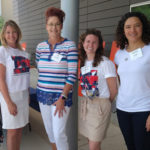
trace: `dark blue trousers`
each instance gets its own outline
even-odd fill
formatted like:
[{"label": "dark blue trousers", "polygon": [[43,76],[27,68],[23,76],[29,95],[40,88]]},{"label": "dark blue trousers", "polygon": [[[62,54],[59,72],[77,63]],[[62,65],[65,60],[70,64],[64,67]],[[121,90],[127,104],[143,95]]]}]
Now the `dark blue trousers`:
[{"label": "dark blue trousers", "polygon": [[119,125],[125,140],[128,150],[150,150],[150,132],[147,132],[145,127],[147,118],[150,113],[150,112],[133,112],[133,113],[121,111],[122,110],[117,109],[117,114]]}]

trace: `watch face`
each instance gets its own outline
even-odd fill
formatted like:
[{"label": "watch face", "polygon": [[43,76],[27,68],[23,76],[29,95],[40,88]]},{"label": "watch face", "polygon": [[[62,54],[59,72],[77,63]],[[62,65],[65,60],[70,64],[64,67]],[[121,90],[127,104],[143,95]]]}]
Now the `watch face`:
[{"label": "watch face", "polygon": [[63,100],[67,100],[66,99],[63,95],[62,98]]}]

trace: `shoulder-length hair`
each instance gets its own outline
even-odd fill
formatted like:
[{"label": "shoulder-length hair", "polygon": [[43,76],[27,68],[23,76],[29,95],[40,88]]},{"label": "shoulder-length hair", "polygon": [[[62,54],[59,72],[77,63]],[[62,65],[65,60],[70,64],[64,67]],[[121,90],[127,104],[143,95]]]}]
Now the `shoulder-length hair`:
[{"label": "shoulder-length hair", "polygon": [[97,64],[101,63],[99,62],[103,60],[102,57],[104,54],[103,55],[104,50],[103,45],[103,40],[101,35],[101,31],[100,31],[96,29],[87,29],[85,33],[81,34],[79,44],[79,53],[80,67],[83,67],[86,59],[87,59],[87,56],[83,46],[83,44],[88,34],[89,35],[93,35],[97,37],[98,37],[99,43],[98,47],[96,51],[95,56],[93,63],[94,68],[95,67],[99,65]]},{"label": "shoulder-length hair", "polygon": [[8,45],[8,44],[5,38],[5,33],[8,26],[13,27],[11,28],[15,28],[14,29],[17,33],[16,47],[21,50],[22,50],[22,48],[20,44],[20,41],[22,37],[22,35],[21,31],[19,27],[15,22],[16,21],[10,20],[9,20],[6,22],[5,23],[2,29],[1,34],[1,44],[5,47],[9,46]]},{"label": "shoulder-length hair", "polygon": [[125,45],[128,45],[128,41],[126,37],[125,38],[124,30],[124,26],[127,19],[131,17],[135,17],[139,18],[140,22],[141,20],[142,26],[142,30],[143,28],[142,35],[142,40],[146,45],[150,43],[150,23],[144,14],[143,14],[139,12],[129,12],[125,14],[118,23],[118,25],[116,31],[116,39],[118,48],[120,46],[121,49],[123,49],[127,46]]}]

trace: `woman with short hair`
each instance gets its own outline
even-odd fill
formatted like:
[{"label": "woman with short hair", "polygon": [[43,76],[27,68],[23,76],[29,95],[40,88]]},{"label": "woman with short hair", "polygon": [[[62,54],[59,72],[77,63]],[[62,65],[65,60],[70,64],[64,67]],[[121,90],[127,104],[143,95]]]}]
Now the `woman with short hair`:
[{"label": "woman with short hair", "polygon": [[46,29],[48,33],[48,40],[42,42],[37,46],[36,53],[36,57],[37,65],[39,73],[37,88],[37,98],[39,102],[41,112],[45,127],[47,133],[50,141],[52,144],[52,149],[55,150],[57,146],[57,150],[69,150],[68,140],[66,133],[66,125],[68,118],[71,106],[72,106],[72,93],[73,93],[72,89],[73,85],[76,80],[77,76],[77,70],[78,52],[74,42],[65,38],[61,36],[61,31],[62,31],[65,14],[60,8],[51,7],[46,10],[45,16],[46,18]]}]

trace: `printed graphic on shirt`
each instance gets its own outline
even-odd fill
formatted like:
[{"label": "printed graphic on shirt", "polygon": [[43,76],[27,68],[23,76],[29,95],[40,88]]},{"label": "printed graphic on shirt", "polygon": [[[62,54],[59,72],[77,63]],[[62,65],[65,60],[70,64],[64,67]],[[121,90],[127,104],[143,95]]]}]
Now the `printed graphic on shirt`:
[{"label": "printed graphic on shirt", "polygon": [[91,71],[83,75],[81,73],[80,76],[81,89],[85,91],[87,96],[91,99],[95,96],[99,96],[98,81],[97,70],[91,70]]},{"label": "printed graphic on shirt", "polygon": [[29,72],[30,64],[30,63],[29,59],[26,58],[22,56],[12,56],[12,61],[13,59],[15,67],[14,70],[14,74],[17,74]]}]

